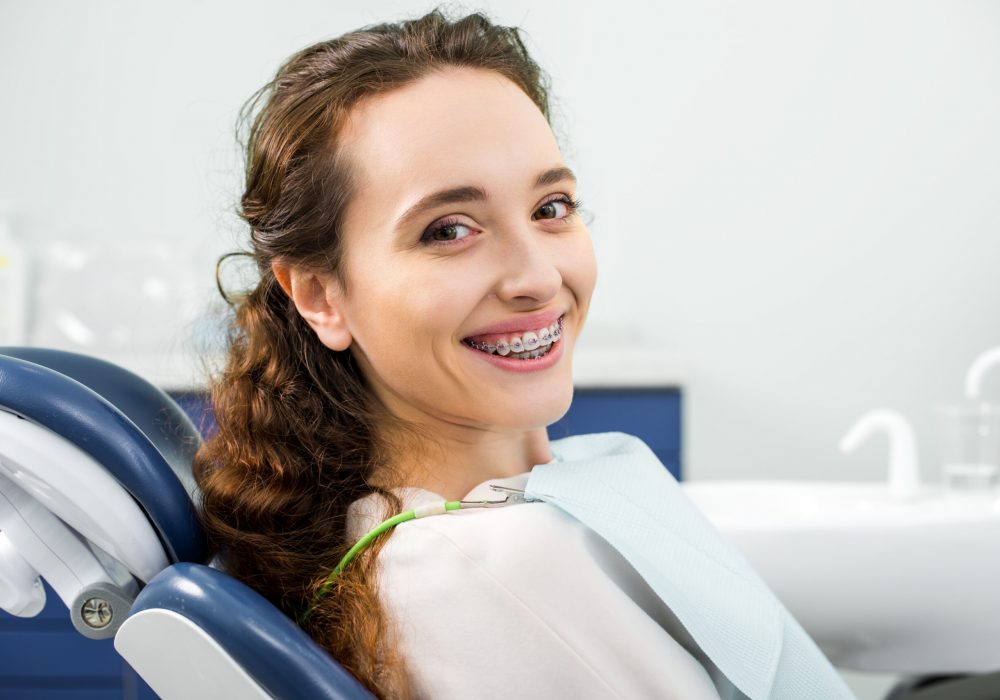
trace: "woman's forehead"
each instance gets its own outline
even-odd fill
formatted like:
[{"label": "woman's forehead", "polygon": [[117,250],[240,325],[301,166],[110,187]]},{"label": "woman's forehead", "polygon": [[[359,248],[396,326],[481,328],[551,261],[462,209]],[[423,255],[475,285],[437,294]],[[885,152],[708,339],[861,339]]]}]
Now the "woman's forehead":
[{"label": "woman's forehead", "polygon": [[467,179],[473,176],[479,185],[492,173],[499,179],[523,177],[525,189],[532,184],[526,181],[542,167],[561,161],[559,149],[548,123],[539,108],[516,84],[496,72],[465,68],[432,73],[411,84],[365,100],[356,106],[345,123],[339,141],[351,154],[362,184],[369,188],[382,185],[394,190],[433,189],[443,184],[474,184]]}]

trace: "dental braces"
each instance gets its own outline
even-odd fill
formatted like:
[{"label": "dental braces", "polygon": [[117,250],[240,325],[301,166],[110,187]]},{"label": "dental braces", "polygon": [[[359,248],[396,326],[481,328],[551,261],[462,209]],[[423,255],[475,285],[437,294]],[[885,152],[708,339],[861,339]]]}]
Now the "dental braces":
[{"label": "dental braces", "polygon": [[[471,340],[465,340],[464,342],[474,348],[484,352],[492,353],[496,351],[496,344],[490,343],[481,343]],[[557,331],[549,336],[552,340],[549,346],[561,339],[564,324],[563,317],[559,317]],[[532,352],[541,348],[541,343],[531,350],[524,348],[522,342],[522,350],[516,350],[512,345],[510,346],[511,352],[517,353],[526,352]]]}]

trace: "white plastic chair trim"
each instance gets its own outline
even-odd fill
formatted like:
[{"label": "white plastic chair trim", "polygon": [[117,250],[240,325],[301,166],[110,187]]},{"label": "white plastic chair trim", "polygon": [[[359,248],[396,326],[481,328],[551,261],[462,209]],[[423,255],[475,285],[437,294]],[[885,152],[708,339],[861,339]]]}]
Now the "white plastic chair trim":
[{"label": "white plastic chair trim", "polygon": [[0,473],[6,475],[71,527],[119,561],[141,581],[146,582],[170,564],[152,524],[132,496],[93,458],[68,440],[45,428],[5,411],[0,411]]},{"label": "white plastic chair trim", "polygon": [[0,531],[0,607],[15,616],[30,618],[36,616],[44,609],[46,594],[38,573],[18,552],[5,533]]},{"label": "white plastic chair trim", "polygon": [[219,698],[262,699],[272,698],[222,647],[203,630],[187,618],[173,611],[161,609],[147,609],[134,614],[124,622],[114,638],[114,648],[157,694],[162,700],[215,700]]},{"label": "white plastic chair trim", "polygon": [[5,476],[0,473],[0,529],[20,556],[49,583],[68,608],[72,607],[76,597],[83,588],[99,582],[111,583],[112,579],[82,538],[34,498]]}]

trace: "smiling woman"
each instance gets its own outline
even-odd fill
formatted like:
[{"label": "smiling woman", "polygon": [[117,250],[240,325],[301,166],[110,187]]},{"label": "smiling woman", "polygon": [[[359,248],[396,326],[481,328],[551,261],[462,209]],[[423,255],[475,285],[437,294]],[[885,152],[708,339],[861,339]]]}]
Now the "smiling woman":
[{"label": "smiling woman", "polygon": [[[434,530],[414,523],[380,534],[325,591],[329,572],[371,525],[411,505],[470,497],[495,479],[521,480],[535,466],[553,461],[546,429],[566,414],[573,397],[571,356],[586,319],[598,272],[590,235],[579,214],[576,177],[564,162],[551,128],[546,78],[527,53],[516,28],[496,25],[479,13],[452,20],[436,10],[415,20],[370,26],[301,50],[246,105],[252,114],[241,213],[248,224],[261,282],[236,304],[228,362],[211,387],[218,432],[198,453],[193,470],[203,494],[200,516],[223,569],[248,583],[297,620],[324,647],[379,697],[467,697],[474,683],[477,696],[553,697],[561,695],[714,697],[704,669],[653,618],[664,613],[633,578],[623,584],[594,556],[599,539],[541,504],[504,526],[502,518],[449,517]],[[486,552],[505,564],[502,582],[474,559]],[[487,635],[473,623],[493,611],[500,616]],[[486,681],[496,660],[515,666]],[[468,616],[468,628],[445,622],[455,615]]]},{"label": "smiling woman", "polygon": [[[344,212],[342,269],[337,272],[274,260],[275,277],[323,344],[334,351],[350,351],[375,396],[394,414],[432,430],[436,440],[432,471],[425,456],[410,459],[413,449],[408,440],[398,440],[392,468],[409,483],[459,498],[485,478],[508,476],[549,458],[545,428],[566,413],[572,400],[572,369],[566,352],[547,353],[544,359],[506,357],[471,351],[463,339],[489,332],[483,324],[505,322],[514,341],[531,344],[515,352],[538,350],[532,336],[562,317],[560,348],[576,341],[595,285],[596,269],[590,236],[574,209],[576,181],[565,164],[544,113],[517,83],[491,69],[439,65],[411,83],[362,99],[351,108],[337,134],[337,147],[356,177],[355,190]],[[546,329],[544,343],[552,345]]]}]

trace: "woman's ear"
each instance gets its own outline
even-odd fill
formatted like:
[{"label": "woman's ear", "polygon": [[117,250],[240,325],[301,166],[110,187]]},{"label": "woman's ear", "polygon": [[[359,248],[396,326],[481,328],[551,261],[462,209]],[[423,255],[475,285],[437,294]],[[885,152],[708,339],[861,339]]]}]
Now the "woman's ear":
[{"label": "woman's ear", "polygon": [[288,297],[292,299],[299,313],[313,329],[322,343],[331,349],[339,351],[345,350],[351,345],[352,337],[346,323],[345,306],[341,288],[334,276],[322,274],[312,270],[278,261],[273,261],[271,267],[277,281]]}]

